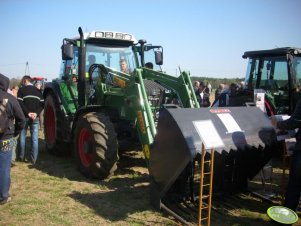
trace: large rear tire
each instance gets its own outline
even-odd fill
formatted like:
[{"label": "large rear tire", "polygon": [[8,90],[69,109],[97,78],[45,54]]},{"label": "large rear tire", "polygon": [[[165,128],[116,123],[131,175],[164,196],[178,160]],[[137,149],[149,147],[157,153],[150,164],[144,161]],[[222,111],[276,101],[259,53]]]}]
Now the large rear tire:
[{"label": "large rear tire", "polygon": [[45,102],[44,113],[44,129],[46,148],[49,153],[57,155],[65,155],[70,152],[70,150],[67,146],[67,143],[63,141],[63,134],[65,130],[62,119],[63,119],[64,115],[61,110],[60,110],[58,101],[56,97],[55,97],[53,93],[49,93],[46,98]]},{"label": "large rear tire", "polygon": [[109,118],[102,114],[94,112],[90,112],[79,117],[78,121],[77,121],[74,135],[74,147],[76,158],[80,171],[87,177],[92,178],[103,179],[108,177],[112,175],[117,168],[118,152],[118,148],[117,135],[114,129],[114,125],[110,122]]}]

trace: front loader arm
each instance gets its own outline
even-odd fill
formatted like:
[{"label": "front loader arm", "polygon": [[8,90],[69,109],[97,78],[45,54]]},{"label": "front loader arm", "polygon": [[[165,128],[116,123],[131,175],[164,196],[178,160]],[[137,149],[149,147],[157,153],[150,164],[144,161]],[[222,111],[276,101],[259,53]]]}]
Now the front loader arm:
[{"label": "front loader arm", "polygon": [[[135,89],[133,98],[135,98],[135,101],[129,101],[136,104],[132,108],[133,114],[137,115],[136,116],[135,125],[139,138],[145,158],[147,165],[149,165],[150,151],[150,146],[153,142],[156,134],[155,121],[155,117],[152,113],[150,103],[149,103],[144,84],[142,74],[142,69],[136,69],[134,73],[135,78],[138,80],[133,87]],[[130,90],[133,91],[133,89]]]},{"label": "front loader arm", "polygon": [[150,145],[152,145],[156,134],[155,117],[152,112],[150,103],[149,102],[144,84],[144,79],[152,80],[167,87],[175,92],[180,100],[184,108],[200,108],[196,98],[191,81],[189,74],[184,72],[177,78],[170,76],[160,72],[156,72],[144,68],[142,69],[136,69],[134,73],[139,95],[138,99],[140,99],[140,105],[138,102],[137,109],[137,120],[135,124],[136,126],[144,154],[146,159],[147,165],[149,164],[150,152]]},{"label": "front loader arm", "polygon": [[143,68],[143,78],[146,79],[153,80],[171,89],[175,92],[176,92],[184,108],[199,108],[199,104],[196,97],[189,74],[187,72],[183,71],[178,78],[168,75],[164,73],[155,71],[145,68]]}]

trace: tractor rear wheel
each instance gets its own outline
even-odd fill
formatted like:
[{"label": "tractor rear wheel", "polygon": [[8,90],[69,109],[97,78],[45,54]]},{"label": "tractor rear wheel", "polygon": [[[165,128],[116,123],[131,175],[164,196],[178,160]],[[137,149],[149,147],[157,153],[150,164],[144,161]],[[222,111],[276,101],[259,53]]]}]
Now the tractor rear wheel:
[{"label": "tractor rear wheel", "polygon": [[74,136],[74,147],[76,158],[80,171],[86,176],[90,178],[104,179],[113,174],[117,168],[118,152],[118,148],[117,135],[115,131],[114,127],[109,118],[102,114],[94,112],[90,112],[79,117],[78,122],[77,120]]},{"label": "tractor rear wheel", "polygon": [[49,93],[46,98],[45,102],[44,113],[44,129],[46,148],[47,149],[49,153],[57,155],[64,155],[66,154],[70,151],[67,147],[67,143],[62,140],[65,129],[61,127],[63,127],[63,123],[62,120],[64,116],[63,112],[60,110],[58,101],[56,97],[55,97],[53,93]]}]

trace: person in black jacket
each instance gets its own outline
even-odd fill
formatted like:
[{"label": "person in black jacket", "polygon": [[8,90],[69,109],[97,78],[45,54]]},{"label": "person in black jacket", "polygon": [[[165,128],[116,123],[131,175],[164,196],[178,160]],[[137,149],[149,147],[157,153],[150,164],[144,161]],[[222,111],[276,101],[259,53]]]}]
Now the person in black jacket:
[{"label": "person in black jacket", "polygon": [[275,116],[271,116],[271,123],[277,128],[281,130],[292,130],[297,128],[299,129],[296,135],[296,142],[293,153],[291,157],[291,163],[289,177],[288,185],[287,185],[285,197],[285,201],[284,205],[292,210],[296,211],[299,203],[301,188],[301,128],[301,100],[300,98],[298,102],[297,102],[295,110],[289,119],[282,121],[277,121]]},{"label": "person in black jacket", "polygon": [[196,96],[199,102],[200,107],[210,107],[211,104],[210,99],[210,95],[209,90],[202,81],[201,83],[200,81],[199,87],[197,91],[195,91]]},{"label": "person in black jacket", "polygon": [[30,127],[31,137],[31,145],[32,143],[30,158],[32,164],[35,165],[38,155],[38,145],[39,133],[38,135],[39,127],[39,116],[43,108],[44,102],[42,94],[36,87],[31,84],[31,78],[28,76],[24,76],[22,81],[24,85],[19,89],[17,97],[26,118],[26,123],[24,128],[21,132],[19,138],[19,148],[18,152],[19,156],[18,155],[19,160],[24,161],[25,159],[25,154],[26,136],[28,127]]},{"label": "person in black jacket", "polygon": [[25,124],[25,117],[21,108],[16,98],[12,95],[7,92],[9,85],[9,80],[5,75],[0,74],[0,100],[6,103],[5,107],[6,115],[8,119],[8,125],[5,130],[0,133],[0,204],[4,204],[10,201],[9,190],[11,181],[10,177],[11,167],[12,151],[14,143],[13,138],[19,134],[23,128]]}]

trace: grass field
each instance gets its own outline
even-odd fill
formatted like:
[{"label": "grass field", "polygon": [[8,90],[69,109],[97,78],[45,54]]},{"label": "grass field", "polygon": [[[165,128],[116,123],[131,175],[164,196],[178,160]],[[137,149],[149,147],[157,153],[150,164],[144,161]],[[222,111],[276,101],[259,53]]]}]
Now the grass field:
[{"label": "grass field", "polygon": [[[137,156],[128,161],[126,155],[121,158],[122,162],[131,164],[126,164],[120,163],[116,175],[107,180],[101,181],[89,180],[80,174],[76,168],[73,159],[70,157],[61,158],[50,155],[43,150],[43,139],[40,139],[41,146],[38,160],[34,169],[29,163],[17,162],[16,166],[12,167],[12,178],[11,191],[12,201],[6,205],[0,207],[0,225],[112,225],[176,225],[173,221],[153,209],[149,204],[148,177],[147,171],[144,165],[143,159]],[[135,171],[133,168],[135,164]]]},{"label": "grass field", "polygon": [[[40,134],[40,151],[37,165],[33,167],[27,163],[19,162],[12,169],[12,180],[11,191],[12,201],[6,205],[0,207],[0,225],[99,225],[180,225],[175,219],[168,215],[153,209],[150,203],[148,172],[141,154],[136,152],[124,152],[121,156],[115,176],[103,181],[90,180],[81,175],[77,170],[72,157],[56,157],[49,154],[44,150],[43,134]],[[211,226],[228,225],[245,226],[250,225],[276,225],[266,216],[266,211],[272,204],[251,195],[241,194],[234,197],[214,198]],[[281,171],[277,170],[275,174],[281,175]],[[279,184],[272,185],[279,188]],[[280,200],[278,195],[276,203]]]}]

